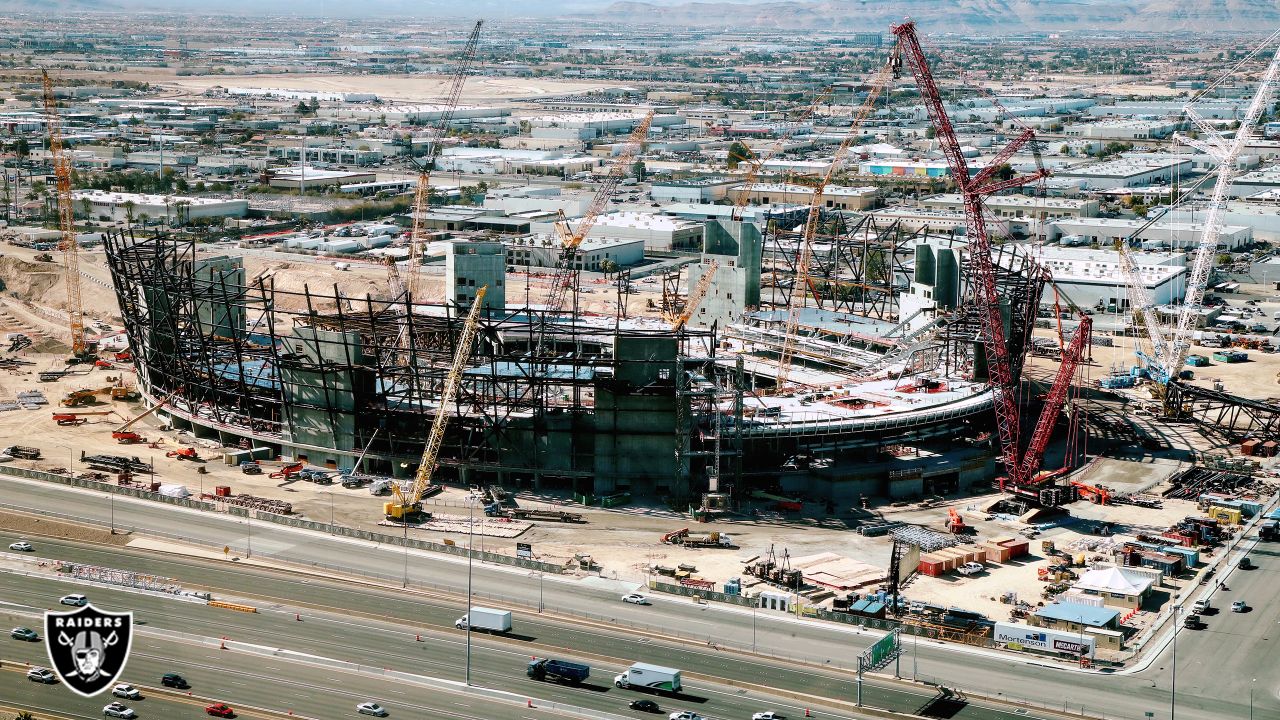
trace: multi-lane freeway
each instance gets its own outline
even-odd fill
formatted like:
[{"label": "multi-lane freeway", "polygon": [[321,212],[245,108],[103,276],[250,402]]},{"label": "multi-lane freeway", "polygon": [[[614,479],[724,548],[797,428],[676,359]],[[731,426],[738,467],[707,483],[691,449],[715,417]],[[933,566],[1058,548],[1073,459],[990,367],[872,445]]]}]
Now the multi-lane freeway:
[{"label": "multi-lane freeway", "polygon": [[[582,653],[600,678],[633,659],[675,665],[714,684],[746,683],[828,698],[852,699],[854,692],[847,669],[875,636],[782,617],[669,601],[648,608],[620,604],[616,588],[535,576],[477,564],[473,578],[479,601],[515,606],[519,639],[495,645],[486,640],[485,664],[505,651],[519,656]],[[262,641],[327,657],[346,658],[341,652],[390,652],[411,633],[439,633],[431,648],[448,649],[459,634],[447,628],[460,613],[467,565],[427,554],[409,556],[409,579],[438,587],[435,597],[412,596],[338,580],[293,576],[216,561],[79,547],[43,541],[41,554],[166,575],[225,594],[240,594],[279,611],[241,618],[217,614],[204,619],[252,638],[287,636],[290,641]],[[1280,618],[1280,607],[1268,600],[1275,592],[1280,561],[1265,546],[1253,552],[1258,569],[1232,575],[1230,595],[1252,598],[1253,613],[1212,615],[1205,630],[1178,634],[1177,718],[1248,717],[1251,688],[1255,717],[1280,716],[1278,664],[1270,634]],[[1059,710],[1116,718],[1170,717],[1171,646],[1141,673],[1103,675],[1028,664],[1018,658],[925,644],[908,648],[901,674]],[[229,545],[243,552],[251,539],[255,553],[397,577],[405,571],[403,551],[256,523],[185,512],[147,503],[116,500],[116,523],[181,536],[213,548]],[[107,521],[109,507],[102,496],[43,485],[6,482],[5,503]],[[933,691],[876,681],[863,687],[867,704],[903,711],[918,711]],[[583,706],[615,710],[622,705],[613,689],[593,695],[539,684],[544,697]],[[472,669],[487,684],[506,689],[526,683],[519,663]],[[324,637],[308,637],[328,619],[346,613],[340,636],[354,640],[351,649],[315,645]],[[974,704],[956,717],[1000,717],[1009,712]],[[755,699],[710,717],[748,717],[759,706]],[[252,624],[293,619],[294,609],[312,618],[287,629]],[[728,648],[749,650],[753,646],[773,659],[760,659]],[[693,641],[679,646],[664,639],[676,634]],[[207,614],[212,610],[194,605],[181,612]],[[442,669],[422,672],[438,677],[457,678]],[[548,611],[540,617],[535,609],[540,595]],[[23,601],[0,594],[0,600]]]}]

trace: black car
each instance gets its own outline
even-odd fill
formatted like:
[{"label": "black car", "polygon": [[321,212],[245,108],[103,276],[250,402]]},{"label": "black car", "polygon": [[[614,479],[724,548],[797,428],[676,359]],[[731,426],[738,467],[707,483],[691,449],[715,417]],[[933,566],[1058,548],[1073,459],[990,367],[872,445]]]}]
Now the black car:
[{"label": "black car", "polygon": [[186,680],[181,675],[174,673],[166,673],[161,678],[161,684],[167,687],[182,688],[186,688],[190,687]]},{"label": "black car", "polygon": [[629,707],[630,709],[656,713],[660,711],[658,704],[652,700],[646,699],[638,699],[630,702]]}]

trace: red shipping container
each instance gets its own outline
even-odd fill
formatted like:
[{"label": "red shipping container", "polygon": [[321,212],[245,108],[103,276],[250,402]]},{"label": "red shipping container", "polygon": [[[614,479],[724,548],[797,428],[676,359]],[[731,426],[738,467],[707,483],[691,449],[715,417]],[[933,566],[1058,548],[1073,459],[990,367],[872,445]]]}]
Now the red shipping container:
[{"label": "red shipping container", "polygon": [[231,486],[215,486],[215,495],[218,497],[231,497]]},{"label": "red shipping container", "polygon": [[1260,441],[1256,439],[1249,439],[1241,443],[1241,453],[1247,456],[1254,456],[1257,452]]}]

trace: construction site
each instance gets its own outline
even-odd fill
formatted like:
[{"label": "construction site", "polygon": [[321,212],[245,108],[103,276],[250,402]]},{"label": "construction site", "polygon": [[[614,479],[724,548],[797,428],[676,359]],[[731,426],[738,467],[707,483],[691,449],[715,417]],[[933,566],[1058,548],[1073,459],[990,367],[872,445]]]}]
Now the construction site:
[{"label": "construction site", "polygon": [[[1089,653],[1119,658],[1170,600],[1200,580],[1209,557],[1269,509],[1278,406],[1261,397],[1194,382],[1182,369],[1199,337],[1192,318],[1203,302],[1217,245],[1212,209],[1172,323],[1148,296],[1127,242],[1118,247],[1139,332],[1123,370],[1094,380],[1088,369],[1101,367],[1091,314],[1056,294],[1053,276],[1030,245],[993,242],[1000,221],[983,208],[986,197],[1034,186],[1046,176],[1033,129],[1023,126],[983,166],[970,168],[919,43],[911,22],[893,29],[897,42],[804,213],[788,222],[741,220],[749,192],[741,191],[730,219],[706,221],[700,252],[661,274],[662,292],[646,291],[650,308],[636,310],[626,270],[615,281],[617,304],[590,301],[580,247],[643,146],[652,112],[626,142],[581,218],[557,220],[557,262],[548,273],[516,272],[502,243],[478,237],[449,240],[441,277],[424,277],[422,262],[431,156],[420,170],[407,263],[358,267],[360,284],[325,266],[286,269],[163,234],[109,233],[104,269],[118,314],[97,302],[100,328],[87,327],[71,212],[69,166],[57,163],[68,345],[32,341],[30,328],[63,316],[15,308],[6,367],[16,376],[14,411],[0,417],[10,464],[328,524],[428,534],[451,544],[472,537],[507,554],[517,539],[569,570],[729,596],[754,595],[758,608],[879,618],[905,616],[951,640],[998,643],[997,623],[1025,621],[1090,634]],[[827,209],[822,197],[886,85],[913,79],[964,207],[965,231],[942,234]],[[1240,142],[1215,144],[1218,192],[1231,184]],[[1096,624],[1048,610],[1059,602],[1095,608]],[[1001,171],[1016,153],[1031,154],[1037,169],[1020,174]],[[1048,296],[1071,328],[1037,321]],[[742,180],[750,188],[769,153],[759,154]],[[1274,61],[1253,103],[1263,104],[1277,68]],[[466,53],[454,77],[452,105],[466,76]],[[58,125],[52,122],[50,152],[61,153]],[[57,113],[47,76],[48,114]]]}]

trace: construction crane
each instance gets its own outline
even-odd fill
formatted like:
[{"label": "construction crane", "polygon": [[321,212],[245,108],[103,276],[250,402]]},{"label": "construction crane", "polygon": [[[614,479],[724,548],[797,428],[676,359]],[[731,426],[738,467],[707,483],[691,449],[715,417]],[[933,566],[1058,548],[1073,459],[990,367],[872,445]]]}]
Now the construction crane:
[{"label": "construction crane", "polygon": [[452,72],[449,90],[439,117],[428,136],[428,150],[422,162],[416,187],[413,209],[413,221],[410,239],[410,250],[407,268],[407,277],[401,282],[394,261],[389,264],[389,272],[393,290],[397,295],[405,293],[412,298],[418,286],[422,253],[423,217],[429,209],[429,186],[430,174],[435,166],[435,158],[441,151],[442,142],[450,127],[469,70],[474,60],[483,21],[479,19],[474,26]]},{"label": "construction crane", "polygon": [[682,312],[672,320],[671,328],[673,332],[679,332],[685,325],[696,311],[705,297],[710,288],[719,265],[718,259],[713,259],[704,269],[703,273],[691,291]]},{"label": "construction crane", "polygon": [[141,420],[153,414],[168,403],[183,388],[179,388],[162,399],[152,407],[112,431],[112,438],[121,444],[129,444],[146,442],[146,438],[129,429]]},{"label": "construction crane", "polygon": [[1042,504],[1056,504],[1058,499],[1052,494],[1042,492],[1036,476],[1051,429],[1062,409],[1072,380],[1084,354],[1090,330],[1089,316],[1082,316],[1079,327],[1064,354],[1059,372],[1043,404],[1038,424],[1025,451],[1020,441],[1020,413],[1017,399],[1019,378],[1015,377],[1010,348],[1007,344],[991,244],[984,217],[983,198],[1000,191],[1029,184],[1049,175],[1043,168],[1002,180],[995,179],[996,174],[1017,150],[1035,141],[1034,132],[1028,127],[1000,150],[990,162],[975,174],[971,173],[916,33],[915,22],[909,21],[892,27],[899,51],[911,71],[935,131],[935,136],[947,161],[952,179],[961,194],[964,206],[970,273],[976,313],[982,324],[982,344],[985,349],[1002,458],[1008,477],[1001,480],[1001,487]]},{"label": "construction crane", "polygon": [[[748,202],[752,189],[756,182],[763,165],[779,153],[783,147],[786,137],[785,133],[779,137],[770,150],[765,156],[758,156],[746,145],[742,144],[749,154],[750,165],[743,184],[742,189],[735,201],[731,216],[731,221],[741,221],[744,208]],[[822,103],[828,100],[834,91],[834,86],[827,86],[814,100],[793,122],[798,123],[804,122],[815,113]]]},{"label": "construction crane", "polygon": [[1183,365],[1190,347],[1190,335],[1202,308],[1209,278],[1215,263],[1227,205],[1228,192],[1240,173],[1237,160],[1249,141],[1263,111],[1267,109],[1276,79],[1280,72],[1280,47],[1276,48],[1272,59],[1263,75],[1253,98],[1230,141],[1220,138],[1217,128],[1208,123],[1195,109],[1195,102],[1224,82],[1243,64],[1280,40],[1278,30],[1215,82],[1202,90],[1183,107],[1190,121],[1205,135],[1198,139],[1175,134],[1175,139],[1207,154],[1217,162],[1216,181],[1186,287],[1186,294],[1174,325],[1166,328],[1160,318],[1128,243],[1120,245],[1121,267],[1126,277],[1128,295],[1135,312],[1140,314],[1151,353],[1146,359],[1153,380],[1163,385],[1175,380]]},{"label": "construction crane", "polygon": [[66,289],[72,354],[69,363],[91,362],[95,357],[86,343],[78,261],[78,247],[74,224],[74,207],[71,184],[71,163],[64,151],[61,127],[52,81],[47,71],[42,71],[43,91],[50,153],[55,170],[61,240],[59,247],[63,254],[64,281]]},{"label": "construction crane", "polygon": [[814,187],[809,213],[797,249],[796,272],[789,299],[782,351],[779,359],[776,377],[776,390],[781,391],[786,388],[798,333],[800,314],[810,287],[808,273],[812,258],[812,243],[819,225],[825,189],[841,166],[850,148],[859,137],[862,124],[871,113],[880,94],[899,61],[896,48],[889,60],[873,80],[867,97],[857,113],[846,135],[838,147],[826,172]]},{"label": "construction crane", "polygon": [[[586,212],[579,222],[576,229],[570,232],[567,219],[562,214],[555,224],[556,231],[561,241],[560,254],[558,258],[550,295],[546,304],[548,315],[559,313],[563,309],[569,289],[574,286],[578,270],[575,266],[578,248],[588,234],[627,172],[633,160],[639,153],[648,134],[655,112],[650,109],[630,135],[622,151],[614,158],[607,175],[595,194]],[[543,342],[540,335],[539,346]]]},{"label": "construction crane", "polygon": [[421,515],[421,500],[433,477],[451,409],[461,384],[464,367],[470,356],[476,338],[479,318],[483,310],[483,301],[488,286],[481,286],[477,292],[458,339],[452,365],[446,377],[444,386],[423,453],[410,491],[406,495],[397,482],[390,485],[395,499],[384,504],[384,513],[387,519],[408,522],[409,518]]}]

